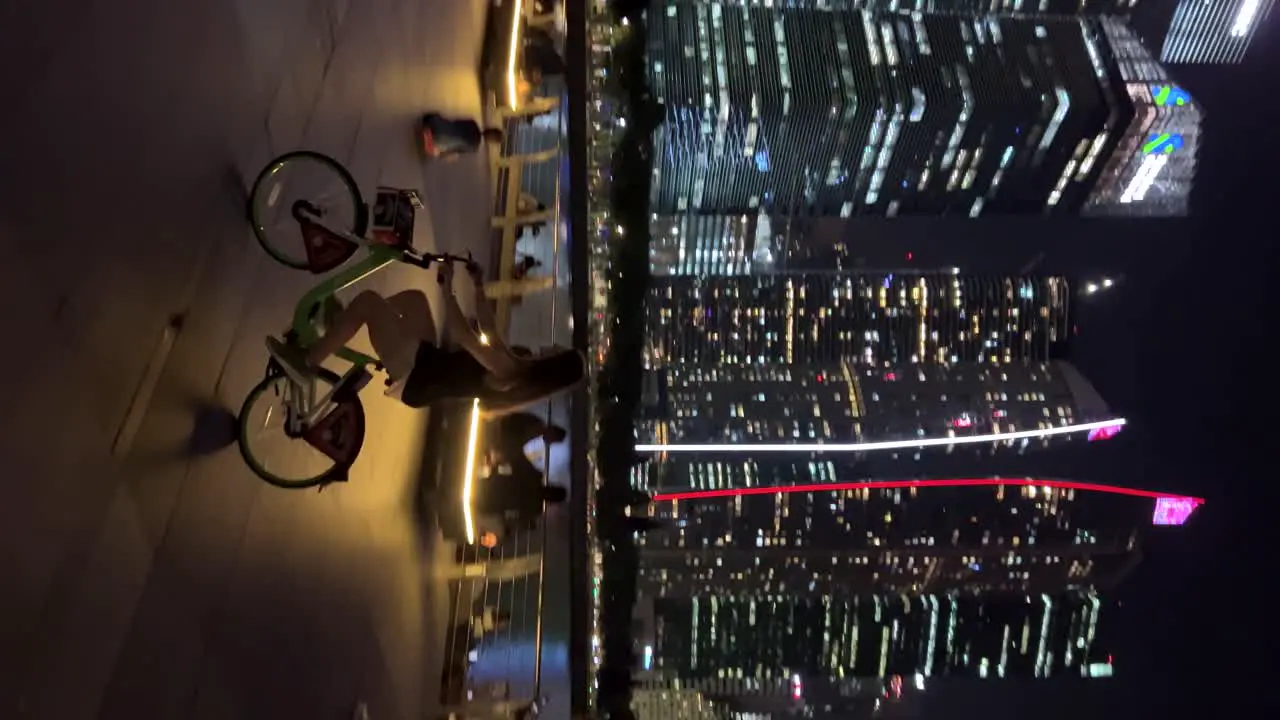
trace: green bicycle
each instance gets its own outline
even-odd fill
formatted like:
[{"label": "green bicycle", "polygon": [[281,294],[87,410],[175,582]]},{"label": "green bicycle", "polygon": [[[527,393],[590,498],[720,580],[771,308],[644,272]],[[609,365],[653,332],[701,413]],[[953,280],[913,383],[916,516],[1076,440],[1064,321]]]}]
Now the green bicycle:
[{"label": "green bicycle", "polygon": [[[438,263],[472,263],[471,258],[447,254],[419,254],[411,247],[415,214],[423,206],[416,190],[378,187],[372,217],[351,174],[334,159],[309,150],[284,154],[268,163],[258,176],[249,195],[247,213],[257,239],[269,255],[286,266],[323,275],[345,264],[362,247],[368,256],[324,280],[302,296],[296,306],[285,340],[306,347],[318,340],[337,293],[398,261],[427,269]],[[335,355],[351,365],[342,376],[325,368],[307,385],[291,379],[274,357],[268,361],[264,378],[247,395],[238,417],[238,443],[245,462],[265,482],[284,489],[322,488],[330,482],[345,481],[365,439],[365,414],[358,393],[383,366],[377,358],[347,346]],[[274,423],[279,425],[287,445],[286,461],[304,467],[296,474],[284,475],[255,443]]]}]

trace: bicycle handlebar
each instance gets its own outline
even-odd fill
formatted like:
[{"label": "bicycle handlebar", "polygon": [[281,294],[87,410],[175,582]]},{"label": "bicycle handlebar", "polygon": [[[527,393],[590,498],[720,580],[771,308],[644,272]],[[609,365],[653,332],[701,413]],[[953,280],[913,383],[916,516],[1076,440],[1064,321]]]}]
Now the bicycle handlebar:
[{"label": "bicycle handlebar", "polygon": [[[418,255],[407,251],[402,254],[401,260],[409,264],[425,269],[430,269],[433,264],[444,263],[463,263],[466,267],[468,272],[474,275],[478,274],[480,267],[471,256],[469,252],[465,255],[456,255],[448,253]],[[438,279],[441,283],[445,282],[442,274]]]},{"label": "bicycle handlebar", "polygon": [[469,266],[479,267],[471,257],[469,253],[465,256],[448,253],[432,254],[424,254],[420,255],[407,251],[402,254],[401,261],[429,270],[433,264],[446,263],[462,263]]}]

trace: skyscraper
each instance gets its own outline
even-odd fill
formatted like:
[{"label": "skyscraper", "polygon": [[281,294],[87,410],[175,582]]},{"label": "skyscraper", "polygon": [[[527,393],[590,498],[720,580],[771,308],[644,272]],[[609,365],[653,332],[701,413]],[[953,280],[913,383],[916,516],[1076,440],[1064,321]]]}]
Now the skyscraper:
[{"label": "skyscraper", "polygon": [[847,361],[878,367],[919,363],[942,364],[963,362],[1000,364],[1059,358],[1066,354],[1071,338],[1071,296],[1069,283],[1061,277],[990,277],[963,275],[956,272],[872,272],[856,273],[812,272],[753,276],[670,276],[653,279],[648,302],[648,353],[651,366],[693,363],[708,367],[787,364],[836,364]]},{"label": "skyscraper", "polygon": [[1274,5],[1274,0],[1182,0],[1177,4],[1161,53],[1161,61],[1172,64],[1221,64],[1238,63],[1245,57],[1256,31],[1266,19]]},{"label": "skyscraper", "polygon": [[1112,46],[1116,24],[1069,17],[1014,17],[750,7],[712,3],[674,2],[656,5],[650,24],[652,82],[668,113],[655,162],[654,210],[657,214],[795,212],[825,215],[861,215],[1079,212],[1100,179],[1100,163],[1112,154],[1137,111],[1125,91]]},{"label": "skyscraper", "polygon": [[[786,458],[766,461],[749,459],[716,467],[681,468],[672,460],[671,477],[657,478],[660,499],[653,511],[664,525],[642,536],[640,590],[651,597],[685,597],[789,595],[817,598],[904,593],[1017,594],[1058,592],[1071,588],[1112,588],[1138,560],[1143,529],[1151,526],[1155,498],[1130,496],[1066,481],[1034,479],[971,479],[906,482],[849,480],[857,468],[834,461]],[[692,488],[674,489],[679,482],[689,482]]]},{"label": "skyscraper", "polygon": [[[958,438],[1069,427],[1111,419],[1111,412],[1093,387],[1066,362],[1015,362],[1005,365],[972,363],[907,365],[874,367],[845,362],[822,365],[745,364],[719,367],[689,363],[663,367],[648,374],[638,426],[640,444],[747,444],[792,443],[811,446],[815,443],[876,443],[934,438]],[[1017,450],[1043,441],[1012,443]]]},{"label": "skyscraper", "polygon": [[[1109,419],[1109,409],[1086,380],[1064,361],[1072,337],[1069,284],[1060,277],[979,277],[945,273],[817,273],[706,277],[674,276],[655,278],[650,290],[646,355],[649,368],[644,385],[639,437],[641,444],[794,443],[871,443],[959,437],[1060,428]],[[1015,449],[1043,445],[1038,441],[1014,444]]]},{"label": "skyscraper", "polygon": [[781,594],[757,597],[726,595],[648,601],[639,614],[653,625],[645,638],[654,655],[648,677],[641,675],[641,681],[677,681],[681,687],[696,689],[706,696],[784,695],[802,701],[808,688],[819,685],[835,686],[842,695],[857,696],[866,686],[881,687],[895,676],[964,676],[978,678],[1045,678],[1061,674],[1090,675],[1093,663],[1106,658],[1106,651],[1095,646],[1102,599],[1089,590],[1050,594],[979,597],[950,595],[878,595],[847,599]]},{"label": "skyscraper", "polygon": [[[1202,117],[1198,106],[1187,92],[1172,82],[1161,66],[1155,62],[1129,26],[1116,18],[1102,18],[1096,23],[1108,40],[1110,76],[1119,79],[1111,122],[1120,135],[1114,150],[1103,156],[1104,162],[1098,181],[1083,210],[1084,214],[1098,216],[1152,216],[1185,214],[1196,167]],[[1120,112],[1121,106],[1129,108],[1129,112]]]},{"label": "skyscraper", "polygon": [[[911,675],[1045,678],[1065,674],[1089,677],[1110,674],[1106,649],[1098,645],[1102,595],[1122,579],[1139,561],[1143,529],[1150,526],[1152,504],[1170,495],[1059,480],[998,478],[938,481],[834,483],[832,464],[809,462],[808,472],[831,487],[757,487],[661,493],[653,507],[663,526],[642,536],[637,627],[646,660],[639,680],[650,687],[692,687],[710,698],[756,696],[801,700],[814,688],[853,698],[871,686],[883,690]],[[801,462],[754,481],[777,484],[784,475],[804,472]]]},{"label": "skyscraper", "polygon": [[683,690],[664,687],[642,688],[633,691],[631,707],[638,720],[727,720],[730,716],[727,711],[716,706],[696,690]]}]

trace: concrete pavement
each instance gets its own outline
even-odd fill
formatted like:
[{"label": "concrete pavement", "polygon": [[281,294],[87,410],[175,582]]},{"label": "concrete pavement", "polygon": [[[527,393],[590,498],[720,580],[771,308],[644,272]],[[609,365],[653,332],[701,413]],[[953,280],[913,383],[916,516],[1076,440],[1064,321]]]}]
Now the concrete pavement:
[{"label": "concrete pavement", "polygon": [[[475,77],[484,7],[467,1],[201,0],[196,2],[56,0],[13,4],[0,12],[0,74],[8,95],[0,154],[0,239],[5,251],[0,299],[13,348],[0,362],[11,421],[0,436],[0,474],[5,488],[0,535],[4,580],[0,600],[0,718],[341,718],[363,697],[375,719],[424,717],[434,702],[449,601],[438,571],[452,561],[452,550],[418,532],[412,511],[423,417],[367,391],[368,440],[349,484],[318,493],[276,491],[251,477],[230,442],[229,418],[263,370],[263,336],[286,325],[292,304],[314,278],[273,264],[256,245],[242,218],[244,188],[266,159],[303,146],[330,154],[348,166],[367,191],[377,183],[421,188],[428,207],[418,223],[420,249],[481,252],[487,241],[487,172],[480,157],[424,169],[417,159],[412,127],[423,108],[478,116],[481,100]],[[408,268],[395,268],[372,281],[383,288],[435,284]]]}]

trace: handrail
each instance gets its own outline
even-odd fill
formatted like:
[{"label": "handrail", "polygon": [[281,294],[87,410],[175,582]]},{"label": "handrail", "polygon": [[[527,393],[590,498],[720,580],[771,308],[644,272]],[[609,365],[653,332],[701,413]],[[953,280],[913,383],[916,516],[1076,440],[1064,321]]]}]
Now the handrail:
[{"label": "handrail", "polygon": [[[491,226],[500,230],[501,254],[497,263],[498,281],[513,281],[514,260],[523,222],[531,222],[531,217],[521,212],[525,170],[540,163],[555,162],[564,151],[566,117],[561,111],[556,118],[554,144],[542,151],[524,153],[516,133],[508,131],[511,139],[492,160],[495,219]],[[540,551],[537,561],[537,599],[529,598],[533,573],[521,576],[529,579],[521,584],[520,595],[511,599],[515,607],[524,608],[521,635],[528,630],[527,611],[532,603],[535,609],[532,697],[509,698],[499,704],[509,708],[514,700],[519,707],[542,698],[546,560],[551,534],[545,518],[548,509],[544,501]],[[551,333],[556,332],[564,308],[553,290],[558,287],[561,254],[564,240],[560,221],[564,191],[562,174],[556,162],[550,211],[537,219],[550,225],[551,255],[549,271],[552,291],[550,306]],[[464,575],[456,590],[451,628],[465,622],[476,600],[484,607],[500,604],[504,595],[502,579],[483,580],[491,575],[486,571],[482,576]],[[498,116],[509,122],[556,107],[560,97],[536,98],[524,103],[503,103],[500,90],[496,95]],[[509,546],[512,559],[527,557],[538,536],[530,531],[512,538],[513,544]],[[503,327],[510,324],[510,297],[503,295],[494,298],[499,306],[496,313]],[[533,12],[531,2],[516,0],[515,7],[520,10],[513,19],[514,30]],[[448,659],[463,651],[451,634],[446,653]],[[553,422],[554,402],[549,399],[545,404],[544,421],[549,425]],[[544,478],[551,476],[551,454],[548,450],[543,457],[542,467]],[[517,632],[516,623],[511,621],[506,626],[507,641],[514,641]],[[546,193],[545,176],[540,176],[531,189]],[[518,48],[508,48],[507,66],[510,72]],[[469,597],[464,586],[482,589],[479,597]],[[478,561],[487,564],[498,557],[483,553]],[[515,679],[510,665],[504,676],[509,682]],[[479,588],[468,582],[468,578],[483,583]],[[474,702],[464,696],[464,707]],[[519,36],[512,32],[513,45]]]},{"label": "handrail", "polygon": [[[541,697],[543,614],[545,591],[545,563],[548,535],[548,525],[545,520],[547,507],[544,501],[542,531],[542,549],[539,562],[539,593],[537,601],[537,623],[535,633],[535,660],[534,687],[535,697]],[[555,174],[553,205],[556,209],[555,220],[551,229],[552,247],[551,272],[554,283],[559,268],[560,238],[560,215],[562,174],[557,166]],[[553,290],[551,297],[551,318],[553,333],[558,317],[558,294]],[[557,116],[557,135],[556,144],[559,149],[565,130],[565,116],[563,112]],[[543,461],[543,478],[550,478],[550,452],[544,452]],[[547,400],[546,422],[550,425],[552,412],[552,400]]]}]

